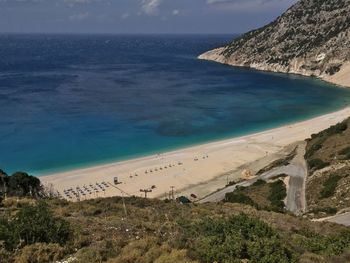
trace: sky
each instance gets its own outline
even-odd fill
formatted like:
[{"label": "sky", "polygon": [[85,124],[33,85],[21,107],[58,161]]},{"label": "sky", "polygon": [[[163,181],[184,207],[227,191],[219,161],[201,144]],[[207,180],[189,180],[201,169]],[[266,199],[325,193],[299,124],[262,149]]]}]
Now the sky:
[{"label": "sky", "polygon": [[296,2],[298,0],[0,0],[0,32],[43,33],[92,33],[147,34],[161,33],[178,34],[184,33],[193,34],[203,34],[208,33],[227,34],[242,33],[269,23]]}]

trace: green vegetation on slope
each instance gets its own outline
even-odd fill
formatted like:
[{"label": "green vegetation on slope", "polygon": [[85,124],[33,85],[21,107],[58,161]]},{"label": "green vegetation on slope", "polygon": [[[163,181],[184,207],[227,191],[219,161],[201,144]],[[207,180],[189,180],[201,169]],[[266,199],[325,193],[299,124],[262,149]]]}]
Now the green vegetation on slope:
[{"label": "green vegetation on slope", "polygon": [[350,194],[347,188],[350,183],[350,165],[348,161],[350,158],[350,129],[348,128],[350,124],[350,118],[345,121],[331,127],[317,134],[313,134],[311,139],[307,140],[307,144],[305,157],[308,164],[309,176],[307,183],[307,190],[306,194],[309,213],[311,217],[323,217],[334,214],[338,211],[345,208],[350,207]]},{"label": "green vegetation on slope", "polygon": [[287,194],[286,187],[283,181],[279,180],[276,181],[270,184],[270,194],[268,198],[270,201],[273,207],[275,207],[280,210],[283,210],[285,206],[283,200],[286,198]]},{"label": "green vegetation on slope", "polygon": [[249,205],[254,207],[258,207],[258,206],[251,198],[240,191],[240,189],[237,189],[236,191],[229,193],[226,194],[225,197],[224,201],[226,202],[233,203],[237,203]]},{"label": "green vegetation on slope", "polygon": [[241,213],[240,215],[232,216],[228,218],[222,218],[216,219],[206,218],[196,223],[189,222],[186,227],[182,226],[184,229],[182,239],[184,243],[184,247],[190,248],[190,255],[202,262],[208,263],[215,262],[240,262],[245,259],[251,262],[295,262],[299,256],[291,251],[276,231],[275,231],[265,223],[257,219],[252,218]]},{"label": "green vegetation on slope", "polygon": [[[305,157],[306,159],[311,173],[317,170],[319,170],[328,166],[335,160],[339,159],[343,159],[342,156],[347,147],[350,147],[350,137],[349,139],[350,132],[348,129],[348,124],[349,120],[340,123],[335,125],[317,134],[313,134],[307,145]],[[346,147],[340,151],[336,149],[340,147]]]},{"label": "green vegetation on slope", "polygon": [[52,213],[44,202],[40,202],[35,205],[25,205],[20,208],[18,212],[12,215],[7,215],[0,217],[0,240],[4,241],[4,245],[6,249],[12,251],[19,247],[39,243],[52,243],[65,244],[70,238],[70,227],[68,222],[60,218],[54,217]]},{"label": "green vegetation on slope", "polygon": [[[5,227],[1,229],[0,244],[0,258],[7,263],[38,262],[42,263],[71,258],[76,262],[142,263],[189,262],[241,262],[245,260],[252,262],[297,262],[311,256],[319,258],[321,262],[345,262],[348,255],[350,232],[347,228],[329,223],[316,223],[289,215],[259,210],[247,205],[224,203],[193,205],[195,204],[183,205],[171,202],[138,198],[124,198],[127,214],[125,214],[122,198],[108,198],[72,203],[55,199],[47,200],[45,204],[31,199],[9,200],[4,201],[0,216],[4,226],[12,225],[9,232]],[[17,238],[19,232],[21,237]]]},{"label": "green vegetation on slope", "polygon": [[279,178],[284,177],[284,175],[280,175],[274,178],[278,180],[267,184],[264,180],[258,180],[250,186],[246,187],[239,187],[234,191],[225,195],[224,202],[246,204],[254,207],[260,210],[265,210],[279,212],[284,212],[285,205],[283,201],[286,197],[287,193],[286,191],[286,187],[283,181],[278,179]]},{"label": "green vegetation on slope", "polygon": [[334,194],[339,181],[342,177],[338,175],[331,175],[323,184],[323,188],[320,194],[321,198],[325,198],[332,197]]}]

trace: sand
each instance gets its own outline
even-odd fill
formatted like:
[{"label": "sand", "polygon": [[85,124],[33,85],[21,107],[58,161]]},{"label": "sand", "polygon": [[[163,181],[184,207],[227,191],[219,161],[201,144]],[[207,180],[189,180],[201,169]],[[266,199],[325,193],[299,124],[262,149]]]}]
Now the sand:
[{"label": "sand", "polygon": [[346,87],[350,87],[350,63],[346,63],[348,64],[344,64],[341,68],[341,70],[332,76],[328,76],[323,79],[325,80],[334,84],[335,84]]},{"label": "sand", "polygon": [[[350,107],[342,110],[308,120],[246,136],[209,143],[152,156],[76,170],[49,175],[40,178],[45,185],[52,184],[65,197],[63,191],[66,189],[86,186],[90,190],[91,194],[82,195],[78,198],[83,199],[100,197],[128,195],[142,196],[145,194],[139,190],[155,188],[148,193],[147,197],[163,197],[171,191],[172,186],[175,191],[175,195],[186,194],[193,194],[200,198],[209,194],[219,188],[224,187],[227,180],[237,180],[246,164],[259,163],[260,168],[277,158],[287,145],[300,141],[341,121],[350,116]],[[121,182],[115,189],[112,185],[114,176]],[[109,187],[95,185],[102,182],[106,183]],[[71,200],[75,202],[76,198],[73,194]],[[98,192],[92,189],[96,188]]]}]

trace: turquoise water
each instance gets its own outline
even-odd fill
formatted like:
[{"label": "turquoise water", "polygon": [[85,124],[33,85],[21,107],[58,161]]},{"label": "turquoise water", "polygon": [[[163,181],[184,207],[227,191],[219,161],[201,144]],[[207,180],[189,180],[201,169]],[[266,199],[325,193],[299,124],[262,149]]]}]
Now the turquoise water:
[{"label": "turquoise water", "polygon": [[343,108],[350,103],[350,90],[336,87],[316,79],[292,75],[268,73],[236,68],[196,59],[200,53],[223,44],[230,40],[233,36],[206,35],[163,36],[61,35],[1,35],[0,40],[0,136],[0,168],[10,173],[19,170],[28,171],[35,175],[41,175],[73,168],[83,167],[155,153],[177,148],[251,133],[316,116]]}]

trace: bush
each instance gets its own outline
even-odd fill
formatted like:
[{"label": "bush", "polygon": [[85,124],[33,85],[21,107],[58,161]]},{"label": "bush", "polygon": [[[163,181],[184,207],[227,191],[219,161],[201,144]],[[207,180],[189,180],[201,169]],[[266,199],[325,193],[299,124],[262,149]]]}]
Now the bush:
[{"label": "bush", "polygon": [[341,160],[349,160],[350,158],[350,152],[341,157]]},{"label": "bush", "polygon": [[187,240],[187,246],[191,257],[200,261],[209,263],[216,262],[242,262],[242,260],[247,260],[250,262],[290,262],[297,257],[286,247],[278,234],[265,223],[257,219],[251,218],[243,214],[224,219],[213,219],[207,218],[194,225],[184,226],[184,235]]},{"label": "bush", "polygon": [[139,240],[133,241],[128,244],[124,247],[122,249],[119,256],[109,261],[111,263],[136,263],[134,262],[142,263],[146,263],[155,262],[158,258],[162,256],[169,255],[172,249],[167,245],[163,245],[157,238],[148,236],[148,237]]},{"label": "bush", "polygon": [[312,170],[318,170],[322,169],[326,167],[330,164],[329,162],[325,162],[320,159],[316,158],[317,159],[313,159],[309,161],[308,162],[309,168]]},{"label": "bush", "polygon": [[344,148],[338,152],[340,155],[345,155],[350,153],[350,147],[345,147],[347,148]]},{"label": "bush", "polygon": [[323,184],[323,188],[321,192],[320,193],[320,197],[323,198],[328,198],[334,195],[335,191],[339,181],[342,177],[338,175],[331,175]]},{"label": "bush", "polygon": [[325,135],[329,136],[333,135],[340,134],[347,130],[348,126],[346,122],[343,122],[336,124],[325,130],[320,133],[321,136]]},{"label": "bush", "polygon": [[258,179],[254,184],[253,182],[252,186],[260,186],[266,184],[266,181],[262,180],[263,179]]},{"label": "bush", "polygon": [[6,182],[7,186],[7,191],[8,195],[13,196],[38,196],[41,194],[42,188],[41,183],[39,179],[33,176],[28,175],[27,173],[21,172],[17,172],[10,176],[5,177]]},{"label": "bush", "polygon": [[268,263],[286,263],[291,262],[293,258],[293,254],[285,247],[284,247],[282,242],[276,237],[270,238],[264,238],[257,240],[254,242],[250,242],[248,248],[248,254],[251,255],[251,262]]},{"label": "bush", "polygon": [[286,187],[283,181],[279,180],[270,184],[270,194],[268,198],[271,203],[273,207],[277,208],[277,210],[283,210],[285,206],[284,202],[282,201],[286,198],[287,194]]},{"label": "bush", "polygon": [[81,248],[76,254],[76,259],[74,262],[80,263],[91,262],[98,263],[102,262],[102,257],[98,250],[91,248]]},{"label": "bush", "polygon": [[340,159],[345,160],[349,160],[350,158],[350,147],[347,147],[343,149],[338,152],[339,155],[343,155],[340,157]]},{"label": "bush", "polygon": [[193,261],[188,258],[187,259],[186,253],[187,255],[186,250],[172,250],[171,252],[160,256],[154,263],[170,263],[168,262],[175,263],[198,263],[197,261]]},{"label": "bush", "polygon": [[10,221],[4,218],[0,217],[0,242],[1,242],[3,247],[7,249],[7,250],[15,248],[19,243],[19,239],[18,237],[14,235],[13,228],[13,226]]},{"label": "bush", "polygon": [[306,158],[310,158],[312,155],[323,147],[323,143],[331,136],[339,134],[341,134],[348,129],[348,125],[346,122],[342,122],[332,126],[329,128],[317,134],[312,134],[311,137],[312,141],[308,140],[309,144],[311,141],[312,145],[308,147],[305,155]]},{"label": "bush", "polygon": [[339,65],[333,65],[326,69],[326,73],[330,75],[334,75],[336,73],[340,71],[342,64],[337,64]]},{"label": "bush", "polygon": [[307,150],[306,157],[308,157],[312,156],[312,155],[323,147],[322,143],[324,142],[317,141],[319,142],[315,143]]},{"label": "bush", "polygon": [[7,250],[3,248],[1,242],[0,245],[0,262],[12,262],[12,255]]},{"label": "bush", "polygon": [[338,210],[336,209],[338,208],[332,207],[321,207],[319,208],[315,208],[309,211],[311,213],[317,214],[320,213],[324,213],[332,215],[336,214]]},{"label": "bush", "polygon": [[34,206],[28,205],[22,207],[14,217],[6,218],[0,218],[0,240],[4,240],[6,249],[12,250],[21,244],[22,245],[34,244],[38,242],[45,243],[57,243],[63,245],[70,239],[70,224],[63,219],[54,217],[46,204],[42,202]]},{"label": "bush", "polygon": [[337,235],[324,236],[317,234],[313,234],[307,238],[303,237],[296,240],[299,245],[305,249],[310,252],[327,256],[331,256],[338,255],[342,254],[345,250],[349,248],[350,238],[350,231],[345,231]]},{"label": "bush", "polygon": [[30,245],[25,247],[20,251],[20,255],[16,257],[15,262],[16,263],[47,263],[54,262],[61,259],[65,256],[66,252],[64,248],[57,244],[56,244],[35,243],[37,244]]},{"label": "bush", "polygon": [[224,202],[235,203],[239,203],[248,205],[253,206],[257,206],[253,200],[248,196],[245,195],[245,194],[238,192],[233,192],[229,193],[226,193],[225,196]]}]

